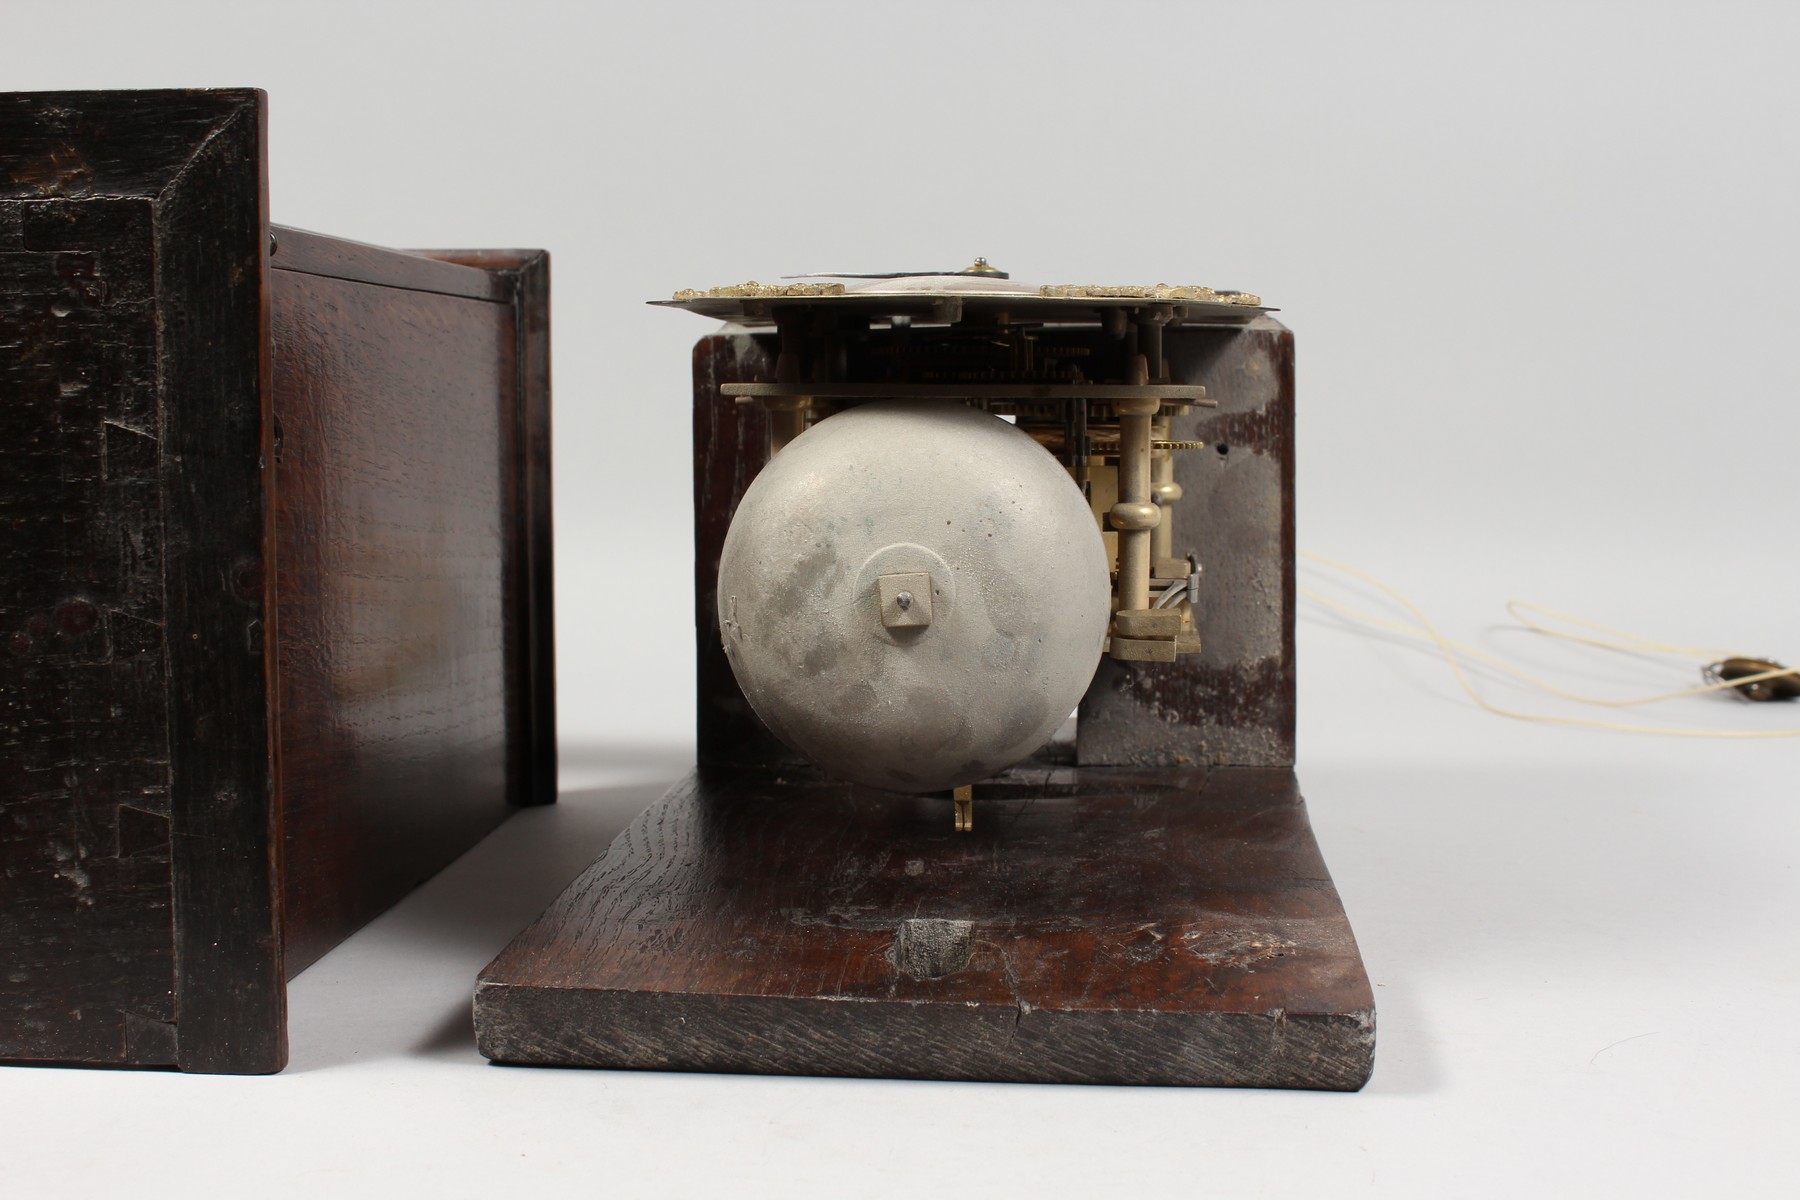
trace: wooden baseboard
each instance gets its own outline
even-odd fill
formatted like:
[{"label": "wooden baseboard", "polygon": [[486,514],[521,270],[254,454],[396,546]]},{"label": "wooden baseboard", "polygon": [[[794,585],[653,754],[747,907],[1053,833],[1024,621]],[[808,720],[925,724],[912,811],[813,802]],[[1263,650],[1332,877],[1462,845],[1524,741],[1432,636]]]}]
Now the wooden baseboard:
[{"label": "wooden baseboard", "polygon": [[973,1080],[1357,1089],[1369,1078],[1374,1048],[1374,1001],[1349,925],[1313,838],[1292,771],[1269,768],[1147,770],[1026,764],[976,788],[974,831],[953,833],[950,800],[876,794],[807,771],[697,772],[639,818],[579,880],[481,974],[476,999],[477,1042],[491,1060],[515,1064]]}]

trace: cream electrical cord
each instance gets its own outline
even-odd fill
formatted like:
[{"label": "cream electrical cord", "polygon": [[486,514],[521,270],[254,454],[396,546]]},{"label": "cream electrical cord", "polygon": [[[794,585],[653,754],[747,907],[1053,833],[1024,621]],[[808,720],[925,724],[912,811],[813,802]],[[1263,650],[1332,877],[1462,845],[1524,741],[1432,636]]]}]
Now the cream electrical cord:
[{"label": "cream electrical cord", "polygon": [[[1416,624],[1410,625],[1351,608],[1302,585],[1298,591],[1309,601],[1353,621],[1436,645],[1462,689],[1478,707],[1496,715],[1522,721],[1625,732],[1699,738],[1758,739],[1800,737],[1800,729],[1762,730],[1712,730],[1636,724],[1523,712],[1497,706],[1479,694],[1464,669],[1464,659],[1480,662],[1547,693],[1570,701],[1610,708],[1629,708],[1726,690],[1737,690],[1764,681],[1796,676],[1800,670],[1780,668],[1643,697],[1620,699],[1592,696],[1568,690],[1521,669],[1492,654],[1445,636],[1415,603],[1386,582],[1346,564],[1302,550],[1299,558],[1359,581],[1380,592],[1409,614]],[[1516,599],[1507,604],[1507,611],[1526,628],[1549,637],[1598,648],[1692,658],[1703,664],[1730,657],[1730,653],[1712,648],[1676,646],[1603,626]],[[1527,615],[1533,613],[1589,632],[1582,634],[1554,629]]]}]

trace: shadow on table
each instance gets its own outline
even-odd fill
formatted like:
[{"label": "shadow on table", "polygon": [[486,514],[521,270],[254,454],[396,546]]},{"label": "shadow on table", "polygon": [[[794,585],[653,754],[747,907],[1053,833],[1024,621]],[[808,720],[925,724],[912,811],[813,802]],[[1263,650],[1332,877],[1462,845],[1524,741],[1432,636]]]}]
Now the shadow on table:
[{"label": "shadow on table", "polygon": [[[1768,911],[1766,864],[1750,863],[1739,829],[1752,814],[1734,812],[1756,798],[1685,755],[1665,753],[1662,763],[1609,754],[1585,761],[1312,761],[1299,771],[1318,839],[1345,903],[1374,987],[1379,1020],[1376,1064],[1368,1095],[1442,1092],[1466,1063],[1516,1040],[1522,1052],[1539,1032],[1512,1016],[1519,999],[1547,986],[1575,986],[1601,997],[1619,985],[1617,946],[1700,944],[1726,915]],[[576,751],[597,769],[619,766],[620,782],[566,792],[558,805],[526,811],[294,981],[291,1028],[296,1072],[394,1058],[478,1064],[470,1013],[475,975],[689,767],[688,751],[596,746]],[[1702,895],[1669,884],[1698,872],[1730,882]],[[1480,1046],[1461,1047],[1448,1038],[1471,1038],[1480,1029]]]},{"label": "shadow on table", "polygon": [[576,770],[616,773],[622,782],[563,791],[555,805],[520,810],[470,851],[303,973],[290,984],[290,1035],[294,1072],[378,1059],[419,1056],[477,1061],[470,1012],[475,978],[479,971],[599,856],[634,817],[657,799],[693,764],[691,750],[679,747],[581,745],[562,748],[565,776]]}]

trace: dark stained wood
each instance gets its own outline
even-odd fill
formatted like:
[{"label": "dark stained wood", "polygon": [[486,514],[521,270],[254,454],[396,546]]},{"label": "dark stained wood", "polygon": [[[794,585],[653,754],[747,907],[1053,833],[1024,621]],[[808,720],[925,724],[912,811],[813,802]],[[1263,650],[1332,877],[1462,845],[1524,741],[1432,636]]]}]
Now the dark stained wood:
[{"label": "dark stained wood", "polygon": [[702,765],[748,765],[802,761],[768,731],[749,706],[733,673],[718,633],[717,578],[724,540],[739,501],[768,458],[768,418],[763,406],[722,396],[723,384],[771,379],[777,342],[772,335],[715,335],[703,339],[694,347],[694,419],[695,613],[697,693],[697,753]]},{"label": "dark stained wood", "polygon": [[1096,769],[1027,764],[977,788],[975,832],[953,833],[949,801],[877,793],[803,771],[700,771],[637,820],[590,870],[483,972],[475,995],[480,1050],[500,1063],[1048,1082],[1133,1083],[1358,1089],[1369,1076],[1374,1048],[1374,1004],[1350,928],[1316,846],[1291,772],[1278,769]]},{"label": "dark stained wood", "polygon": [[276,1071],[285,1059],[285,977],[469,845],[516,805],[554,796],[549,609],[547,262],[540,253],[505,252],[511,265],[469,265],[287,232],[290,268],[271,271],[262,92],[238,90],[0,95],[0,521],[0,1060]]},{"label": "dark stained wood", "polygon": [[280,270],[381,286],[510,304],[514,302],[518,282],[496,266],[482,269],[426,252],[399,251],[278,225],[270,227],[273,264]]},{"label": "dark stained wood", "polygon": [[550,255],[539,249],[420,250],[415,253],[483,272],[506,284],[513,315],[516,433],[510,466],[515,472],[517,529],[509,543],[508,633],[508,711],[518,714],[523,746],[518,763],[518,803],[547,804],[557,800],[557,770],[551,449]]},{"label": "dark stained wood", "polygon": [[201,1070],[274,1070],[286,1056],[278,932],[266,631],[261,590],[269,513],[262,500],[268,382],[262,94],[241,90],[209,93],[71,93],[0,96],[0,227],[10,230],[4,292],[19,307],[20,338],[2,360],[6,420],[17,436],[0,445],[9,526],[0,613],[12,655],[1,681],[10,744],[36,743],[0,798],[11,820],[0,910],[11,927],[0,945],[0,1058],[185,1064]]},{"label": "dark stained wood", "polygon": [[284,950],[290,977],[454,858],[508,814],[509,780],[524,780],[531,757],[528,728],[508,702],[509,674],[519,659],[507,642],[516,596],[518,422],[512,309],[489,302],[288,271],[282,248],[273,274],[276,414],[282,440],[276,463],[281,786],[284,821]]},{"label": "dark stained wood", "polygon": [[[152,1062],[173,1062],[174,956],[171,904],[167,703],[157,398],[153,212],[143,199],[92,200],[77,209],[17,199],[12,191],[0,203],[0,587],[0,1057],[116,1062],[135,1052]],[[21,113],[0,96],[0,147],[16,137]]]},{"label": "dark stained wood", "polygon": [[1131,663],[1105,658],[1079,709],[1077,751],[1083,764],[1293,766],[1296,726],[1294,451],[1294,334],[1267,315],[1242,328],[1176,327],[1166,330],[1164,347],[1174,381],[1204,384],[1219,406],[1174,418],[1173,437],[1204,440],[1208,449],[1177,455],[1176,555],[1196,552],[1204,568],[1202,602],[1195,617],[1204,652],[1169,663]]},{"label": "dark stained wood", "polygon": [[274,1071],[286,1061],[285,992],[279,956],[278,841],[270,683],[273,651],[265,606],[271,525],[264,474],[271,447],[265,107],[261,93],[236,93],[230,110],[157,197],[159,349],[165,620],[169,678],[169,755],[178,1063],[197,1071]]}]

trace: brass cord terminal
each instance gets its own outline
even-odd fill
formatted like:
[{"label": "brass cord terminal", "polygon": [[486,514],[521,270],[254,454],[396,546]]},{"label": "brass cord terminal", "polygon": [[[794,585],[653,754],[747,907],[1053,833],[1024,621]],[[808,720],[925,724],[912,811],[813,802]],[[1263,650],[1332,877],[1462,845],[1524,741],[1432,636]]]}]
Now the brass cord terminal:
[{"label": "brass cord terminal", "polygon": [[1800,699],[1800,671],[1785,666],[1774,660],[1736,656],[1708,664],[1703,670],[1703,677],[1711,684],[1727,683],[1741,696],[1749,700],[1761,702]]}]

